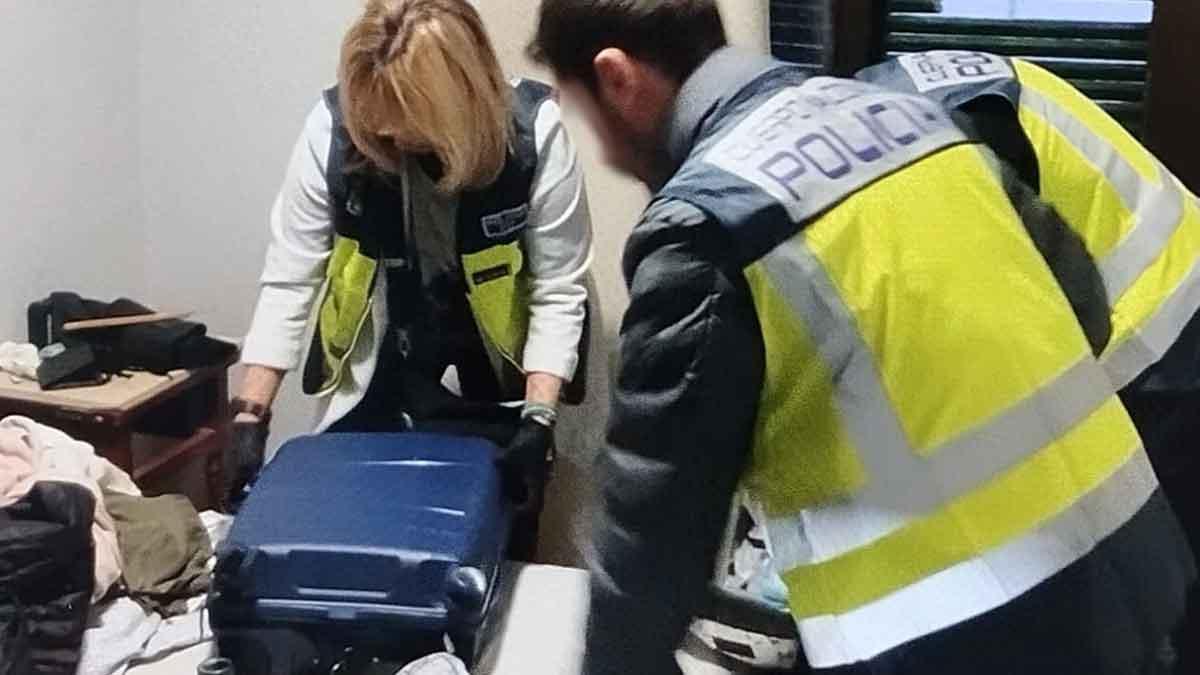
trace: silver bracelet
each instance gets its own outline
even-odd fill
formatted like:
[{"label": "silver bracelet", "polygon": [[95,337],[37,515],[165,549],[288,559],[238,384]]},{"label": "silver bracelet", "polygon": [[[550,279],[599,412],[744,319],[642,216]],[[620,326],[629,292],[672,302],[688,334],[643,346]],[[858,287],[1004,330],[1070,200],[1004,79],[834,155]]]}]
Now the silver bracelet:
[{"label": "silver bracelet", "polygon": [[531,420],[549,428],[554,428],[557,421],[557,411],[553,406],[537,403],[525,403],[521,415],[522,421]]}]

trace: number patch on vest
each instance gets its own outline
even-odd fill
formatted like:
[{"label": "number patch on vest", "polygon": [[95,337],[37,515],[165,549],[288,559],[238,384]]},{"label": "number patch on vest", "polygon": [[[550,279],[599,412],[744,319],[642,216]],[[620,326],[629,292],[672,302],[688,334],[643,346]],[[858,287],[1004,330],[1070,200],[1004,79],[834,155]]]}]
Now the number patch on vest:
[{"label": "number patch on vest", "polygon": [[518,207],[482,217],[482,223],[483,231],[488,238],[497,239],[506,237],[526,227],[529,213],[529,205],[523,205]]},{"label": "number patch on vest", "polygon": [[898,57],[897,61],[908,74],[918,91],[922,93],[945,87],[979,83],[1005,79],[1015,79],[1015,74],[1009,64],[1003,59],[990,54],[966,51],[934,51],[918,54],[909,54]]},{"label": "number patch on vest", "polygon": [[796,223],[806,221],[863,187],[938,150],[966,139],[939,105],[924,97],[885,90],[870,84],[818,76],[800,86],[785,89],[743,119],[705,155],[705,161],[763,189],[785,207]]}]

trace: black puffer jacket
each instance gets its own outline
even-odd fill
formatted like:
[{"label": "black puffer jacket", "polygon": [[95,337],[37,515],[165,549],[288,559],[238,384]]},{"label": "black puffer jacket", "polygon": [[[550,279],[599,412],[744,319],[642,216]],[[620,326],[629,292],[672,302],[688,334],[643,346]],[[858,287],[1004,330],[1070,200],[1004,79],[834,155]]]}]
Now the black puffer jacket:
[{"label": "black puffer jacket", "polygon": [[37,484],[24,499],[0,511],[0,675],[64,674],[72,675],[76,672],[94,584],[94,554],[91,530],[95,505],[93,495],[83,487],[70,483],[42,482]]}]

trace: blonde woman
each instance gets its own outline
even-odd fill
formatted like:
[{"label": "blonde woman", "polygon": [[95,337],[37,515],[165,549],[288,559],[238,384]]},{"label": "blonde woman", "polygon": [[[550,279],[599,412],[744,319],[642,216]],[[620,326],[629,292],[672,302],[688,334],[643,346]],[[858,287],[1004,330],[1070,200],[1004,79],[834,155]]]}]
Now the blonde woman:
[{"label": "blonde woman", "polygon": [[[587,298],[585,279],[591,252],[590,224],[580,168],[550,88],[537,82],[506,80],[477,11],[465,0],[371,0],[343,40],[337,87],[326,91],[307,119],[270,216],[271,235],[256,312],[244,346],[245,380],[235,401],[234,448],[228,473],[234,498],[259,467],[271,408],[285,373],[298,368],[308,345],[303,388],[324,399],[317,431],[447,430],[491,437],[539,467],[550,449],[559,394],[576,373]],[[306,346],[305,327],[315,311],[316,335]],[[525,400],[524,407],[500,408],[497,401]]]}]

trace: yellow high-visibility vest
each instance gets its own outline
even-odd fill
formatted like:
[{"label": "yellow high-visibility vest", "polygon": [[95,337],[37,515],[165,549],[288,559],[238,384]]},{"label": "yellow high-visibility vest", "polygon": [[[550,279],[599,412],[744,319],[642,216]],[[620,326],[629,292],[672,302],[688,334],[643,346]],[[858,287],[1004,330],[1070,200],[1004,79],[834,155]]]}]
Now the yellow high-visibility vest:
[{"label": "yellow high-visibility vest", "polygon": [[768,546],[785,583],[810,664],[824,668],[857,662],[1004,605],[1081,558],[1138,512],[1158,487],[1139,438],[1054,277],[1028,235],[981,147],[968,142],[940,106],[926,98],[841,79],[811,78],[782,65],[713,115],[691,156],[659,196],[685,201],[710,214],[731,232],[753,296],[765,345],[766,369],[746,487],[765,512]]}]

